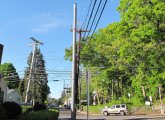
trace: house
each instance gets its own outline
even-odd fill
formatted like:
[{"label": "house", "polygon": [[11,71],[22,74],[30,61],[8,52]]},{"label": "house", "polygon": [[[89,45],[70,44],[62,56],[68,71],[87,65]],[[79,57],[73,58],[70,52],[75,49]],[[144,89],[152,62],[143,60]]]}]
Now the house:
[{"label": "house", "polygon": [[13,101],[19,104],[22,104],[22,98],[18,92],[14,89],[9,89],[8,88],[7,93],[6,101]]},{"label": "house", "polygon": [[0,77],[0,103],[8,101],[13,101],[19,104],[22,104],[22,98],[20,94],[14,89],[9,89],[5,81],[2,76],[1,74]]}]

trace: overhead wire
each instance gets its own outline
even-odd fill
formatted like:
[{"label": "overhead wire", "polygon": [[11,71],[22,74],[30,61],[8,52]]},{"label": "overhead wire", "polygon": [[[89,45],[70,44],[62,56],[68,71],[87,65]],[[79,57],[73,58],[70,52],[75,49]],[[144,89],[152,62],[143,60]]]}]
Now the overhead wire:
[{"label": "overhead wire", "polygon": [[86,24],[89,13],[90,9],[91,9],[92,1],[93,0],[91,0],[90,4],[88,8],[88,11],[86,16],[85,21],[81,28],[82,29],[84,29],[85,24]]},{"label": "overhead wire", "polygon": [[97,27],[99,22],[104,10],[108,0],[105,0],[105,2],[103,6],[103,8],[99,16],[98,20],[92,33],[92,37]]},{"label": "overhead wire", "polygon": [[[102,2],[102,0],[100,0],[99,4],[97,8],[96,12],[91,25],[89,31],[91,31],[93,25],[97,15],[101,4]],[[89,36],[89,33],[91,32],[88,32],[87,36]]]},{"label": "overhead wire", "polygon": [[[87,30],[91,19],[93,14],[93,13],[97,0],[95,0],[93,5],[89,19],[87,24],[86,29]],[[85,38],[86,33],[85,31],[84,36]]]},{"label": "overhead wire", "polygon": [[[91,10],[89,19],[88,17],[86,17],[86,20],[88,18],[88,23],[86,26],[86,31],[88,28],[90,23],[91,23],[90,28],[90,29],[87,36],[86,37],[86,32],[85,32],[83,37],[86,38],[88,37],[91,32],[92,28],[94,28],[92,33],[91,36],[93,36],[94,32],[95,32],[97,27],[102,15],[108,0],[103,0],[105,1],[101,0],[100,1],[97,6],[96,3],[97,5],[97,0],[95,0],[93,4],[92,10]],[[95,14],[93,18],[92,17],[95,12]],[[87,15],[88,16],[89,13],[87,13]],[[96,8],[95,8],[96,6],[98,7]],[[95,11],[94,8],[96,9]],[[97,20],[95,19],[98,18]],[[92,24],[91,22],[92,19]],[[95,25],[93,24],[96,23]],[[86,23],[87,20],[85,22]]]}]

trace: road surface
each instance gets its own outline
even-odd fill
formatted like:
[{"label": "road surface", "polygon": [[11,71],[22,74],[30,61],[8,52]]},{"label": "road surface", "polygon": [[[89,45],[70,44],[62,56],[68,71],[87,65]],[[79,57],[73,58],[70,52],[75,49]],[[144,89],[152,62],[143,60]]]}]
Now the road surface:
[{"label": "road surface", "polygon": [[[101,114],[90,114],[89,116],[89,120],[165,120],[165,115],[128,115],[124,116],[116,115],[105,116]],[[71,111],[68,109],[61,108],[63,109],[59,109],[60,113],[59,116],[59,120],[71,120]],[[77,113],[76,117],[77,119],[78,120],[87,120],[87,115],[86,113],[78,112]]]}]

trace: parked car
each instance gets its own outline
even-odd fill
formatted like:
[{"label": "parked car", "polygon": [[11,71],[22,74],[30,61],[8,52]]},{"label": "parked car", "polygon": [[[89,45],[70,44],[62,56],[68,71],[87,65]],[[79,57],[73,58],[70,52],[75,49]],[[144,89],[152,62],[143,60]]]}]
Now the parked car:
[{"label": "parked car", "polygon": [[125,115],[129,112],[128,111],[126,104],[116,104],[118,105],[114,105],[110,107],[105,107],[102,111],[103,114],[105,115],[116,114]]},{"label": "parked car", "polygon": [[53,104],[51,104],[46,107],[49,109],[59,109],[59,105]]}]

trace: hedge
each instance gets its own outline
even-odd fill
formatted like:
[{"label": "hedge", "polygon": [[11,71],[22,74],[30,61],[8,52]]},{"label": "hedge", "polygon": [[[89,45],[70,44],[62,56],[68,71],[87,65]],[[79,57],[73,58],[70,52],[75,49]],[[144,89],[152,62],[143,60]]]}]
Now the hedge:
[{"label": "hedge", "polygon": [[29,113],[23,116],[22,120],[58,120],[59,113],[56,109],[55,111],[50,110],[52,111],[46,110],[41,110],[43,111],[38,111]]}]

